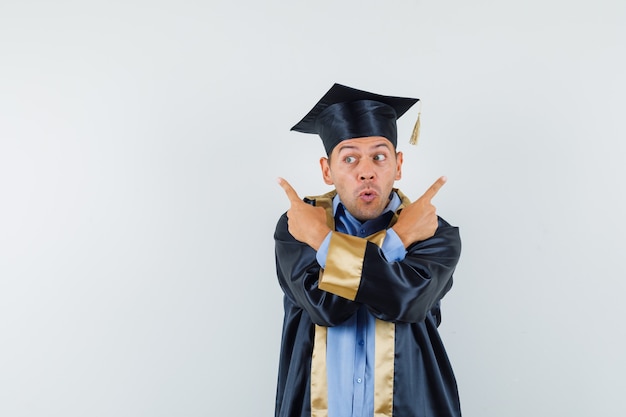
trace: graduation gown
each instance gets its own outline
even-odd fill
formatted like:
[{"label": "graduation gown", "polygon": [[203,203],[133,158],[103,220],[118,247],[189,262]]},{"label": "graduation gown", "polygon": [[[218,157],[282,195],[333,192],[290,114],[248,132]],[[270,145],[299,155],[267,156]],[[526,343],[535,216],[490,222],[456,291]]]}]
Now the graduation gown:
[{"label": "graduation gown", "polygon": [[[279,366],[275,417],[327,417],[325,353],[326,349],[326,328],[343,323],[363,305],[376,317],[374,407],[375,417],[456,417],[461,415],[456,381],[437,328],[441,320],[440,301],[452,286],[452,276],[460,255],[461,245],[458,229],[440,218],[438,228],[433,238],[411,244],[403,261],[388,263],[380,248],[387,229],[365,239],[336,232],[332,233],[325,270],[317,263],[315,250],[306,244],[295,240],[288,230],[287,217],[284,213],[278,221],[274,237],[278,281],[284,293],[284,317]],[[321,196],[309,197],[304,201],[326,208],[328,225],[334,230],[332,200],[336,191]],[[410,202],[399,190],[395,190],[403,202],[389,224],[389,228],[396,222],[398,212]]]}]

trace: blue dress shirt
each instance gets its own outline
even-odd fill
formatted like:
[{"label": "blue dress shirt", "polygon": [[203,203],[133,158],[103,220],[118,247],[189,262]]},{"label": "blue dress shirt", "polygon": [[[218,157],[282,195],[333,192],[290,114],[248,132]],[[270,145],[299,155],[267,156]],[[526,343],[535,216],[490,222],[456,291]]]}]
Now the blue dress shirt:
[{"label": "blue dress shirt", "polygon": [[[356,314],[340,325],[328,328],[327,337],[327,368],[329,417],[372,417],[374,393],[375,317],[368,312],[366,307],[362,306]],[[335,219],[336,231],[364,238],[387,227],[391,216],[401,204],[400,197],[394,192],[387,207],[379,217],[362,223],[349,213],[341,203],[338,194],[333,201],[333,212]],[[402,261],[406,255],[405,247],[399,237],[392,229],[388,229],[381,249],[388,262]],[[317,252],[317,259],[322,268],[325,267],[331,232],[327,236]]]}]

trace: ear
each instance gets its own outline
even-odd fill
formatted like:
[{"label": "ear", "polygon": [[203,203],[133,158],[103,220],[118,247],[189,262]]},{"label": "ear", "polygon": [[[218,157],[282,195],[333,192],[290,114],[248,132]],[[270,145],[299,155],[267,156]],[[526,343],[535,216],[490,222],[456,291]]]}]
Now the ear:
[{"label": "ear", "polygon": [[328,185],[333,185],[334,183],[332,179],[332,177],[330,169],[329,159],[327,157],[324,157],[320,158],[320,165],[324,182]]},{"label": "ear", "polygon": [[402,170],[401,170],[403,162],[403,156],[402,152],[397,152],[396,157],[396,175],[395,180],[400,180],[402,175]]}]

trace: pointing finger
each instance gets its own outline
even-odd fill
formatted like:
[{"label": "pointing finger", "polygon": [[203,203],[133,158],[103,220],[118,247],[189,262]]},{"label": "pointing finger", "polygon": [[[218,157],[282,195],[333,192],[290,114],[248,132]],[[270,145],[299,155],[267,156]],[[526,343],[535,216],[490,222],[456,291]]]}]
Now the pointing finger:
[{"label": "pointing finger", "polygon": [[444,184],[446,183],[447,179],[444,175],[435,181],[423,195],[422,197],[427,199],[430,200],[435,197],[435,196]]},{"label": "pointing finger", "polygon": [[303,200],[301,200],[296,192],[290,184],[284,179],[280,177],[276,179],[278,183],[285,192],[290,202],[300,202]]}]

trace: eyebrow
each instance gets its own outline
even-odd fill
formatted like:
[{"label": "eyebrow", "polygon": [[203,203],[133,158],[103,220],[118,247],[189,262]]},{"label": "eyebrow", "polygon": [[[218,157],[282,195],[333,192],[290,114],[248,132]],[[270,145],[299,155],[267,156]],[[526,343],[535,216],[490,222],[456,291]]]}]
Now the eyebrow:
[{"label": "eyebrow", "polygon": [[[384,148],[388,150],[392,150],[391,149],[387,143],[385,143],[381,142],[381,143],[376,144],[367,149],[367,151],[376,150],[374,149],[380,148]],[[344,150],[357,149],[358,147],[359,146],[348,144],[344,144],[346,145],[341,145],[338,150],[338,153],[340,153],[344,151]]]}]

